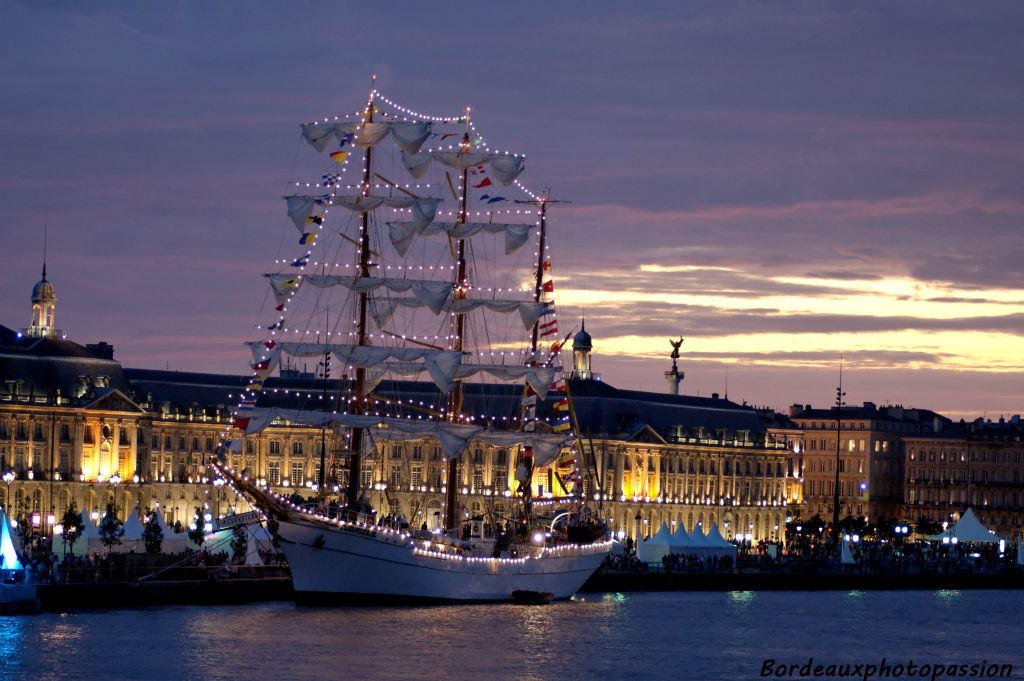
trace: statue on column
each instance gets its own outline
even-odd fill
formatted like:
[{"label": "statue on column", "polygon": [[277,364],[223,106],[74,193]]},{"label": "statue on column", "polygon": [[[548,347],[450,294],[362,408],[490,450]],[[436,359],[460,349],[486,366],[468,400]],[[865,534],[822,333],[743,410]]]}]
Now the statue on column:
[{"label": "statue on column", "polygon": [[673,361],[673,369],[677,369],[677,361],[680,357],[680,347],[685,340],[680,336],[678,341],[674,341],[671,339],[668,340],[673,349],[670,356]]}]

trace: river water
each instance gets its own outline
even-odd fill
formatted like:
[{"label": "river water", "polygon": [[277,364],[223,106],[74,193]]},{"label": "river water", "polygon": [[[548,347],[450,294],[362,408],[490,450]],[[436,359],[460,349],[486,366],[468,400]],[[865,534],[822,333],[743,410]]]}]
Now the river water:
[{"label": "river water", "polygon": [[1012,678],[1024,678],[1024,591],[875,592],[692,592],[585,595],[578,600],[543,606],[484,605],[393,608],[313,608],[284,603],[205,607],[187,606],[0,617],[0,679],[443,679],[447,681],[505,679],[523,681],[593,679],[760,679],[765,659],[803,666],[812,657],[815,664],[907,664],[995,663],[1013,665]]}]

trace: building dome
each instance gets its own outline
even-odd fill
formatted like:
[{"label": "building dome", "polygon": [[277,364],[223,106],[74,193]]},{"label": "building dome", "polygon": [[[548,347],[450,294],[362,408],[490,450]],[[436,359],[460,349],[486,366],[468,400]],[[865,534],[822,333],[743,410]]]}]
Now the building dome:
[{"label": "building dome", "polygon": [[585,322],[581,325],[581,329],[573,338],[573,350],[586,350],[588,351],[592,349],[592,340],[590,334],[585,331]]},{"label": "building dome", "polygon": [[32,293],[32,303],[38,303],[51,302],[56,301],[55,287],[45,277],[35,284]]}]

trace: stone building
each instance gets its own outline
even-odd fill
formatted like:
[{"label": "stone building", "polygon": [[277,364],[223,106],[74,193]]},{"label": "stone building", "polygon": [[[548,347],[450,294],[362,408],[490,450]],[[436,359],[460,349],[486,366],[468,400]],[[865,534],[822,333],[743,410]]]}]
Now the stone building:
[{"label": "stone building", "polygon": [[932,433],[950,420],[929,410],[907,409],[900,406],[885,406],[880,408],[869,401],[858,407],[844,406],[837,419],[837,408],[815,409],[808,405],[795,405],[789,409],[789,417],[804,432],[800,447],[803,458],[803,495],[802,514],[805,518],[819,514],[827,521],[833,517],[834,497],[837,468],[839,480],[840,517],[853,516],[875,521],[882,517],[895,517],[902,513],[904,460],[904,441],[907,436]]},{"label": "stone building", "polygon": [[[44,536],[51,533],[70,502],[96,517],[114,502],[123,519],[131,508],[159,509],[169,525],[190,523],[197,507],[219,516],[248,506],[209,477],[207,462],[224,439],[241,440],[240,448],[227,454],[231,465],[283,493],[313,496],[322,457],[329,490],[346,488],[345,436],[325,430],[280,423],[248,437],[232,428],[234,408],[247,377],[123,368],[106,342],[84,346],[68,340],[55,327],[55,287],[44,277],[33,290],[31,324],[20,332],[0,326],[0,472],[12,472],[11,481],[0,488],[5,506]],[[753,410],[726,400],[621,390],[605,384],[591,370],[590,334],[574,345],[574,377],[569,381],[580,437],[577,451],[567,454],[585,474],[576,482],[556,465],[536,470],[532,482],[537,499],[563,496],[577,483],[610,520],[621,537],[651,534],[663,521],[673,528],[718,525],[724,536],[777,541],[784,537],[785,508],[792,472],[787,444],[769,435]],[[375,507],[432,528],[440,526],[447,472],[440,446],[431,440],[393,442],[379,436],[365,455],[361,484]],[[518,450],[474,444],[468,448],[457,467],[461,515],[500,518],[510,513]],[[289,372],[266,381],[260,403],[303,407],[341,398],[347,387],[344,381],[324,381],[306,373]],[[505,426],[519,412],[520,388],[468,383],[465,392],[465,407],[475,418]],[[433,383],[384,382],[374,392],[380,399],[413,407],[438,401]],[[540,407],[541,426],[563,418],[551,401]]]},{"label": "stone building", "polygon": [[923,517],[939,523],[954,523],[967,508],[973,508],[980,521],[1006,539],[1020,538],[1024,521],[1024,443],[1024,425],[1018,415],[1009,420],[964,422],[949,424],[931,433],[906,436],[904,462],[906,474],[904,500],[906,519],[914,521]]}]

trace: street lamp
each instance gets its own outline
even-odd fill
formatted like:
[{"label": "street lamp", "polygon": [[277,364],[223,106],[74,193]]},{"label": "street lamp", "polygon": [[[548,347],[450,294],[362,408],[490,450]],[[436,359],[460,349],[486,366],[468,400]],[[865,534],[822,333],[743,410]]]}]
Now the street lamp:
[{"label": "street lamp", "polygon": [[15,470],[11,469],[3,473],[2,479],[7,484],[7,493],[5,497],[5,502],[9,515],[11,511],[10,492],[10,488],[12,483],[16,477]]},{"label": "street lamp", "polygon": [[215,489],[216,498],[215,503],[216,517],[220,519],[220,503],[222,492],[222,488],[226,482],[223,478],[218,477],[213,482]]},{"label": "street lamp", "polygon": [[113,488],[113,496],[114,494],[113,507],[114,515],[117,516],[117,509],[116,490],[118,486],[121,482],[121,478],[119,474],[115,472],[113,475],[111,475],[108,481]]}]

